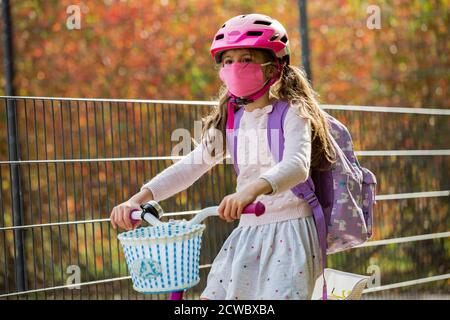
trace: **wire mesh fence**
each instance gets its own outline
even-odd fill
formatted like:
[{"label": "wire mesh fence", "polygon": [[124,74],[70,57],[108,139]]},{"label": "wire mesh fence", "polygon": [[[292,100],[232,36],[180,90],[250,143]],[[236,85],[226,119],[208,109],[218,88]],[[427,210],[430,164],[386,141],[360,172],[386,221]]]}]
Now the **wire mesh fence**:
[{"label": "wire mesh fence", "polygon": [[[143,295],[133,290],[116,232],[109,223],[109,214],[114,206],[129,199],[143,184],[179,157],[171,151],[179,142],[173,132],[180,128],[188,130],[194,138],[200,137],[193,124],[210,111],[213,102],[5,97],[0,97],[0,204],[0,299],[165,299],[166,295]],[[394,195],[378,202],[376,209],[374,240],[429,234],[433,236],[418,241],[364,247],[329,256],[329,267],[367,275],[369,266],[379,266],[382,285],[439,275],[449,274],[449,244],[447,232],[449,207],[448,164],[448,110],[426,110],[419,114],[412,109],[386,110],[324,106],[328,112],[343,122],[350,130],[357,150],[365,157],[360,162],[376,174],[379,182],[377,194]],[[233,168],[227,164],[219,164],[186,190],[162,202],[165,212],[173,213],[169,218],[184,218],[178,214],[218,204],[224,195],[234,192],[235,178]],[[201,283],[187,293],[187,299],[197,298],[205,285],[209,267],[224,241],[237,224],[210,218],[203,238],[201,258]],[[365,294],[367,298],[396,298],[405,294],[419,298],[423,295],[448,295],[448,277],[431,282]],[[413,149],[426,150],[421,154],[410,153],[396,154],[395,149]],[[439,191],[433,195],[414,194],[410,197],[401,197],[405,192]],[[79,288],[68,288],[79,270]],[[376,150],[375,155],[363,155],[368,150]],[[426,140],[421,130],[428,127]]]}]

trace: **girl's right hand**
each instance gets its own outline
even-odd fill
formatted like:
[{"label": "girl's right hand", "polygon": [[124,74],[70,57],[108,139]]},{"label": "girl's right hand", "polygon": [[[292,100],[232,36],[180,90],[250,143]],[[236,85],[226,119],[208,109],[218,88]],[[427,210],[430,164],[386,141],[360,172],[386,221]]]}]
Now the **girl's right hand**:
[{"label": "girl's right hand", "polygon": [[121,204],[114,207],[111,213],[110,220],[112,225],[114,229],[117,229],[117,226],[128,231],[133,229],[140,225],[141,221],[135,222],[133,223],[130,218],[130,214],[133,209],[141,210],[140,204],[130,199],[130,200],[126,201]]}]

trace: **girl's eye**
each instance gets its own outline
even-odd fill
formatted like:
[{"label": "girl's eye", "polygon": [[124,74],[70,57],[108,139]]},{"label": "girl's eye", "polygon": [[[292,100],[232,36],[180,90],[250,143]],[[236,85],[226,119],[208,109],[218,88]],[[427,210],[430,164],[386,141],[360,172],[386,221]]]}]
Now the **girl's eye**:
[{"label": "girl's eye", "polygon": [[[232,64],[233,62],[233,60],[229,58],[223,60],[223,66],[227,66]],[[246,57],[242,58],[241,62],[245,63],[249,63],[252,62],[252,58],[250,57]]]}]

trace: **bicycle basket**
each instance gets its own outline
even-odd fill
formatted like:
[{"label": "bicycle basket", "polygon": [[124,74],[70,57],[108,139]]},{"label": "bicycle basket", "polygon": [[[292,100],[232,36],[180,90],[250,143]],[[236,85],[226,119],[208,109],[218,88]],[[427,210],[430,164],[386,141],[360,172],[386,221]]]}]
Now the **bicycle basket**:
[{"label": "bicycle basket", "polygon": [[199,272],[199,260],[202,234],[205,228],[204,224],[197,224],[191,225],[183,221],[173,221],[155,226],[141,228],[119,234],[118,238],[123,248],[126,262],[132,281],[134,290],[143,293],[164,293],[176,291],[181,291],[195,286],[200,281]]}]

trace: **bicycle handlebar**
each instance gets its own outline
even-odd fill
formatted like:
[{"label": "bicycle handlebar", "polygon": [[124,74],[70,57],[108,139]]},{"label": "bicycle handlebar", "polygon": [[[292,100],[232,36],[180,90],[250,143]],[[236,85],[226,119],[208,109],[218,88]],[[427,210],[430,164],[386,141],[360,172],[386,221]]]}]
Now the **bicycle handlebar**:
[{"label": "bicycle handlebar", "polygon": [[[130,212],[130,218],[133,224],[141,220],[145,220],[152,225],[160,225],[164,223],[159,220],[162,217],[163,211],[157,202],[152,200],[148,203],[141,205],[141,210],[135,209]],[[209,216],[218,215],[218,210],[219,206],[214,206],[205,208],[195,215],[192,219],[187,222],[190,224],[197,224],[201,222]],[[265,211],[265,207],[262,202],[258,201],[259,202],[252,203],[246,206],[243,210],[242,214],[254,214],[257,216],[263,215]]]}]

